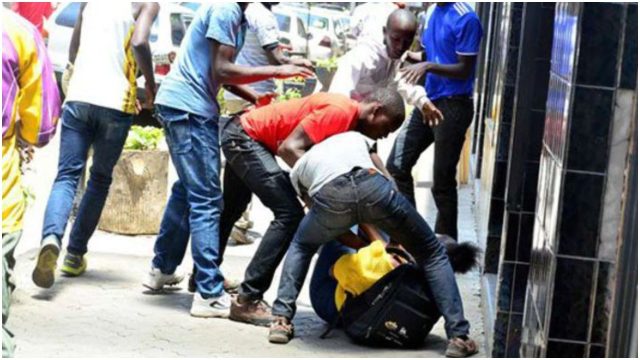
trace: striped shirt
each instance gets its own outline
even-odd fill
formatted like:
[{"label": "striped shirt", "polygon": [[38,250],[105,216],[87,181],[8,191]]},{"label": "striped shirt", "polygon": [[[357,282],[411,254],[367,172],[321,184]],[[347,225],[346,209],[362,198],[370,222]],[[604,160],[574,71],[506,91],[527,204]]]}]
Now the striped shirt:
[{"label": "striped shirt", "polygon": [[48,57],[46,48],[38,30],[24,19],[6,9],[2,9],[2,111],[2,209],[3,213],[2,234],[21,230],[25,206],[21,182],[20,157],[16,142],[18,137],[31,144],[38,146],[44,145],[54,136],[60,111],[60,98],[51,63]]},{"label": "striped shirt", "polygon": [[[277,47],[279,43],[279,36],[277,19],[273,13],[262,4],[254,2],[249,4],[245,12],[245,17],[247,21],[247,30],[244,45],[238,54],[236,63],[240,65],[252,67],[266,66],[270,64],[269,58],[267,52]],[[261,94],[272,92],[276,91],[276,82],[272,79],[268,79],[263,81],[248,84],[252,89]],[[240,98],[225,90],[225,99],[240,99]]]}]

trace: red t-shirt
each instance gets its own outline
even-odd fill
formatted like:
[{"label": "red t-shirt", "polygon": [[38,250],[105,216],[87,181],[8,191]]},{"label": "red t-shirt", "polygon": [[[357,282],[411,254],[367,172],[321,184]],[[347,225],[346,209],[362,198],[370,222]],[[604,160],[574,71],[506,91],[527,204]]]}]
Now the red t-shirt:
[{"label": "red t-shirt", "polygon": [[17,2],[13,4],[12,9],[30,22],[37,27],[41,34],[43,34],[43,30],[44,20],[48,18],[53,12],[53,8],[51,2]]},{"label": "red t-shirt", "polygon": [[304,98],[291,100],[262,107],[251,111],[241,116],[241,123],[244,129],[249,136],[262,144],[275,154],[279,146],[292,132],[298,124],[301,124],[305,132],[314,144],[318,143],[331,136],[355,129],[359,113],[358,103],[341,94],[317,93]]}]

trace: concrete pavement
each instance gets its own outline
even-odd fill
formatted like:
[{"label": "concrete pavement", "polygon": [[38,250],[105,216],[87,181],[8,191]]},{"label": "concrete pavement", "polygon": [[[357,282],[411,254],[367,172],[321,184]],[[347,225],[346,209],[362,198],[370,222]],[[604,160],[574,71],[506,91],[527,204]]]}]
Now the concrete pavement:
[{"label": "concrete pavement", "polygon": [[[36,192],[36,201],[27,214],[23,239],[17,250],[16,288],[8,326],[16,334],[17,357],[126,357],[228,357],[235,356],[258,357],[442,357],[446,342],[442,321],[437,325],[422,349],[408,350],[371,349],[352,344],[341,331],[334,331],[329,339],[318,338],[327,325],[313,313],[309,305],[308,288],[305,288],[299,301],[299,312],[295,319],[296,337],[289,345],[274,345],[267,342],[267,329],[220,319],[199,319],[188,316],[192,295],[186,291],[186,280],[174,290],[159,295],[147,293],[141,284],[153,253],[154,236],[123,236],[97,231],[89,244],[88,272],[80,278],[59,277],[51,290],[38,289],[31,281],[45,204],[55,172],[58,145],[54,143],[48,148],[38,150],[32,172],[27,179]],[[479,273],[475,272],[457,277],[467,316],[472,325],[472,337],[482,344],[482,321],[480,307]],[[241,279],[245,268],[257,245],[228,247],[223,270],[227,276]],[[460,235],[462,241],[476,241],[475,224],[471,213],[473,197],[471,187],[463,187],[460,192]],[[419,209],[433,225],[435,211],[427,188],[418,188],[416,194]],[[271,213],[255,200],[252,214],[256,231],[263,233],[271,219]],[[265,300],[273,301],[278,282],[276,278]],[[190,271],[192,263],[188,252],[181,269]],[[422,180],[429,175],[418,173],[418,178]]]}]

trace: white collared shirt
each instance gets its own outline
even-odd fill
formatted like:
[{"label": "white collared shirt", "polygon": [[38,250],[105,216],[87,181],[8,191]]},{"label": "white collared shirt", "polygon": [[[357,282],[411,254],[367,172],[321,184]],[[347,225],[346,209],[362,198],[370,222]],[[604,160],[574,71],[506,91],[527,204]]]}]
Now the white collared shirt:
[{"label": "white collared shirt", "polygon": [[421,109],[429,100],[423,86],[413,85],[402,79],[399,72],[403,59],[396,60],[389,58],[386,48],[382,43],[369,39],[365,39],[341,58],[329,89],[330,93],[339,93],[360,101],[380,87],[395,86],[400,94],[407,103]]}]

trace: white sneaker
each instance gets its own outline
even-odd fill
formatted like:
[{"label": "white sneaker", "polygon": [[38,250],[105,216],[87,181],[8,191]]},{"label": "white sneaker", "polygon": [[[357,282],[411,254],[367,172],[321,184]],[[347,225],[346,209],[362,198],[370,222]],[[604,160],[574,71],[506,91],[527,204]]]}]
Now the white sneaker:
[{"label": "white sneaker", "polygon": [[143,283],[143,285],[151,290],[157,291],[162,289],[166,285],[171,286],[176,285],[184,279],[184,275],[175,273],[171,274],[163,274],[158,268],[152,267],[148,274],[147,278]]},{"label": "white sneaker", "polygon": [[228,293],[224,292],[221,296],[207,299],[205,299],[197,292],[194,293],[192,306],[190,312],[191,316],[198,317],[209,317],[228,318],[229,316],[231,304],[231,298]]}]

